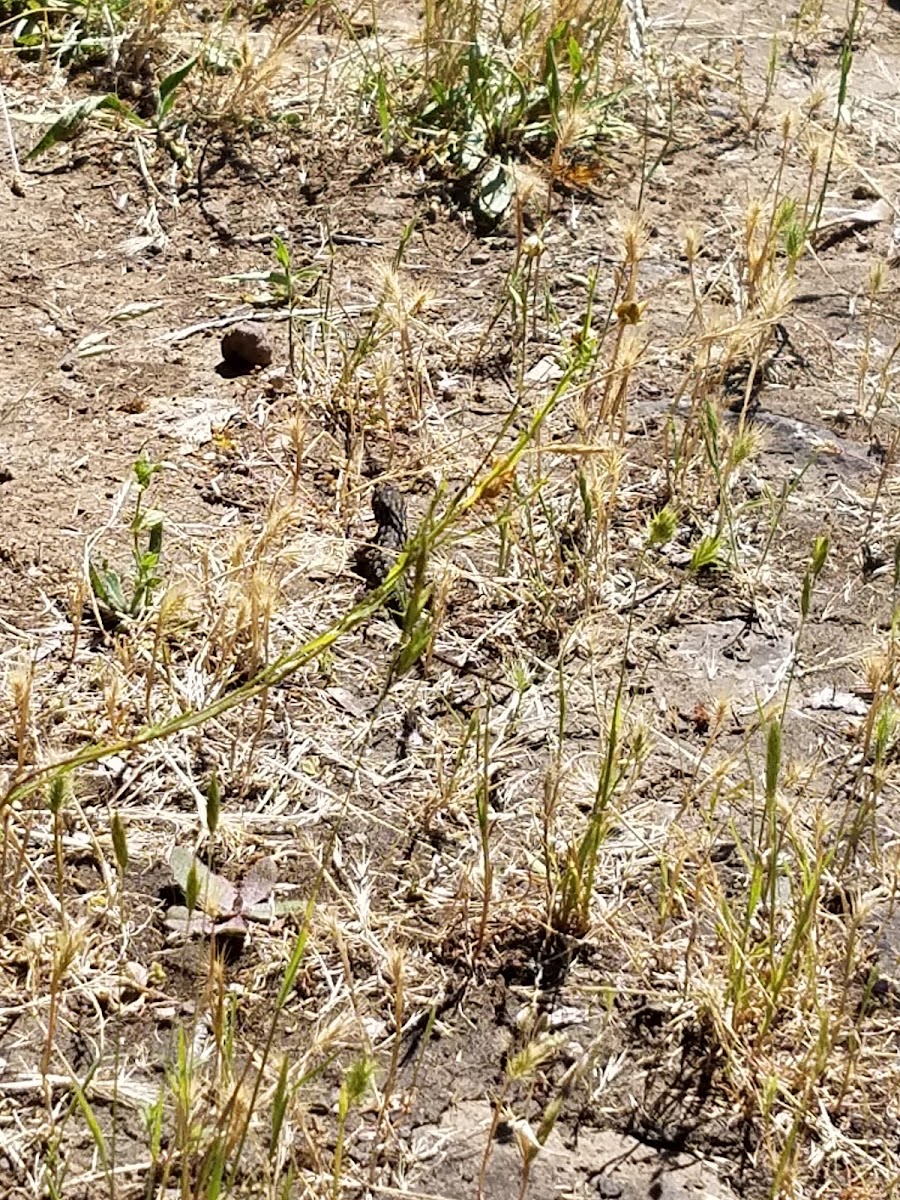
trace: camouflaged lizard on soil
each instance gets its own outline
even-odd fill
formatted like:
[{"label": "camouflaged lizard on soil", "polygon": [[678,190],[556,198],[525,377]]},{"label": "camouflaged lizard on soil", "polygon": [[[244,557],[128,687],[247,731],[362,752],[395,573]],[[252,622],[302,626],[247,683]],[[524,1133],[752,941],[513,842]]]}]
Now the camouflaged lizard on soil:
[{"label": "camouflaged lizard on soil", "polygon": [[[382,584],[408,538],[407,514],[406,503],[402,494],[393,484],[379,483],[374,489],[371,502],[373,514],[378,526],[375,536],[356,551],[354,560],[355,570],[365,581],[369,591],[374,590]],[[405,590],[401,581],[396,593],[389,599],[387,606],[393,617],[402,624],[405,607]]]}]

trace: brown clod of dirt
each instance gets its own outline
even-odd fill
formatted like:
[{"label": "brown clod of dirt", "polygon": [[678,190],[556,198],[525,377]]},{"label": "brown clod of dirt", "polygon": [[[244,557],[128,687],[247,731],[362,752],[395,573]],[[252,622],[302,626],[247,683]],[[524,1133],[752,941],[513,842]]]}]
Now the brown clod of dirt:
[{"label": "brown clod of dirt", "polygon": [[264,327],[257,323],[247,321],[234,326],[225,333],[221,341],[221,351],[223,359],[229,366],[241,368],[264,367],[271,365],[273,357],[272,347]]}]

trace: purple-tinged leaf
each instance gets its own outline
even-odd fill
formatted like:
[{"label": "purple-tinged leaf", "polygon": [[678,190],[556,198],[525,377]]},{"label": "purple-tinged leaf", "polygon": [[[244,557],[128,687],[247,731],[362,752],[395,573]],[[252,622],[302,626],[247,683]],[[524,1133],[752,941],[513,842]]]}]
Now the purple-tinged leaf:
[{"label": "purple-tinged leaf", "polygon": [[170,856],[170,867],[176,881],[182,889],[186,889],[192,866],[195,870],[199,886],[198,897],[198,905],[211,917],[229,916],[237,911],[238,903],[238,891],[227,879],[213,873],[193,855],[182,847],[175,847]]},{"label": "purple-tinged leaf", "polygon": [[257,861],[249,870],[240,887],[241,910],[245,912],[268,898],[276,886],[277,880],[277,867],[272,857],[266,857]]},{"label": "purple-tinged leaf", "polygon": [[196,911],[192,913],[184,906],[179,905],[168,908],[164,923],[172,932],[182,937],[199,936],[203,935],[208,936],[214,931],[214,923],[206,914]]}]

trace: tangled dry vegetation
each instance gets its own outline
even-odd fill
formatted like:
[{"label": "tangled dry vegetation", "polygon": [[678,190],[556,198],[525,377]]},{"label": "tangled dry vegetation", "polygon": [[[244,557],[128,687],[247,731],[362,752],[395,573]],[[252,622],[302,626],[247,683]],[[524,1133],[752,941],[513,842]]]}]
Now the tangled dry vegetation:
[{"label": "tangled dry vegetation", "polygon": [[[639,0],[348,6],[244,0],[228,12],[177,3],[5,3],[3,86],[10,141],[1,220],[11,356],[0,369],[3,406],[4,709],[0,943],[0,1176],[5,1197],[481,1197],[893,1196],[900,1178],[897,765],[900,524],[897,493],[900,28],[893,8],[868,2],[643,7]],[[220,337],[251,317],[261,366],[219,361]]]}]

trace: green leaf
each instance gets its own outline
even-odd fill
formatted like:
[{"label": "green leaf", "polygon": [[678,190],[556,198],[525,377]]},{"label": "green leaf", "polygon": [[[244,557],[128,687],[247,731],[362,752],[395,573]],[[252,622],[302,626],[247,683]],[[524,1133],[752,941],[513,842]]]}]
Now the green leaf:
[{"label": "green leaf", "polygon": [[311,922],[315,907],[315,893],[308,901],[305,911],[304,920],[294,945],[290,959],[284,973],[278,995],[275,1002],[275,1009],[278,1013],[283,1007],[293,989],[299,969],[303,959],[309,936]]},{"label": "green leaf", "polygon": [[149,599],[150,594],[160,581],[154,572],[158,562],[158,555],[149,551],[139,556],[136,560],[135,594],[130,608],[135,609],[138,597]]},{"label": "green leaf", "polygon": [[19,48],[29,48],[40,46],[43,42],[44,38],[41,23],[35,16],[30,15],[19,20],[13,28],[12,33],[13,44]]},{"label": "green leaf", "polygon": [[503,163],[495,160],[488,168],[482,179],[476,200],[476,207],[480,215],[494,223],[502,219],[512,203],[514,196],[514,187],[511,174]]},{"label": "green leaf", "polygon": [[275,1156],[287,1108],[288,1098],[288,1055],[283,1055],[272,1106],[272,1126],[269,1144],[270,1156]]},{"label": "green leaf", "polygon": [[558,70],[555,56],[553,39],[549,38],[546,44],[544,79],[545,85],[547,89],[550,112],[554,122],[558,121],[561,103],[561,94]]},{"label": "green leaf", "polygon": [[377,75],[375,88],[376,92],[376,104],[380,129],[382,134],[382,140],[386,152],[390,151],[391,141],[391,106],[384,72],[380,71]]},{"label": "green leaf", "polygon": [[214,921],[203,913],[182,905],[170,906],[166,911],[165,924],[169,930],[183,938],[201,935],[211,936],[215,929]]},{"label": "green leaf", "polygon": [[484,162],[487,155],[486,150],[486,142],[487,132],[483,122],[477,116],[463,135],[458,148],[458,157],[461,168],[468,173],[475,173]]},{"label": "green leaf", "polygon": [[159,520],[151,526],[149,534],[149,552],[154,558],[154,567],[158,561],[162,550],[163,522]]},{"label": "green leaf", "polygon": [[427,647],[431,637],[432,631],[430,619],[426,615],[411,629],[396,658],[394,670],[398,676],[406,673],[419,659]]},{"label": "green leaf", "polygon": [[103,575],[99,569],[91,561],[89,564],[89,578],[92,591],[95,597],[106,605],[110,606],[110,602]]},{"label": "green leaf", "polygon": [[129,607],[125,599],[120,577],[116,571],[105,565],[98,569],[92,561],[89,565],[89,577],[92,590],[95,596],[114,613],[121,615],[127,613]]},{"label": "green leaf", "polygon": [[142,126],[145,124],[130,107],[113,94],[107,94],[102,96],[90,96],[67,108],[50,128],[26,157],[26,161],[40,156],[59,143],[74,137],[81,127],[94,112],[101,110],[113,111]]},{"label": "green leaf", "polygon": [[[75,1076],[70,1073],[70,1079],[78,1108],[81,1110],[97,1151],[100,1163],[105,1172],[108,1168],[108,1154],[106,1141],[98,1120],[86,1096],[85,1092]],[[94,1070],[92,1069],[88,1078],[92,1078]]]},{"label": "green leaf", "polygon": [[251,915],[263,907],[263,902],[267,900],[276,886],[277,882],[277,867],[273,859],[269,857],[264,857],[256,862],[250,869],[241,883],[240,892],[242,911]]},{"label": "green leaf", "polygon": [[[273,238],[273,251],[276,259],[286,273],[290,271],[291,265],[289,249],[283,239],[276,234]],[[287,274],[277,278],[283,285],[287,286]]]},{"label": "green leaf", "polygon": [[801,615],[804,620],[807,618],[810,608],[813,578],[808,570],[804,576],[801,592],[801,600],[800,604],[801,610]]},{"label": "green leaf", "polygon": [[159,101],[156,118],[158,124],[168,116],[174,104],[176,91],[195,65],[197,61],[197,56],[193,56],[172,72],[161,82],[159,90]]}]

